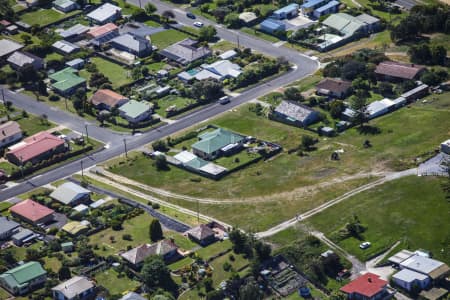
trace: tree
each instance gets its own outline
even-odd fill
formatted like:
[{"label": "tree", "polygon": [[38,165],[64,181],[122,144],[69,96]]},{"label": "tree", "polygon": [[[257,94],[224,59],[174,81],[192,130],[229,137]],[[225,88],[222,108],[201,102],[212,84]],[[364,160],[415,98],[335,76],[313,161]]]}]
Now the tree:
[{"label": "tree", "polygon": [[155,165],[158,171],[165,170],[167,170],[168,169],[167,160],[165,156],[166,155],[157,155],[155,159]]},{"label": "tree", "polygon": [[71,278],[71,273],[70,268],[64,265],[62,265],[58,272],[58,276],[59,280],[66,280]]},{"label": "tree", "polygon": [[339,100],[334,100],[330,102],[329,109],[330,113],[333,118],[339,118],[344,110],[345,110],[345,105],[343,101]]},{"label": "tree", "polygon": [[299,102],[304,100],[304,98],[301,94],[300,90],[298,88],[294,87],[289,87],[284,91],[284,95],[286,99],[294,101]]},{"label": "tree", "polygon": [[431,49],[430,47],[432,64],[439,65],[445,65],[446,58],[447,54],[446,48],[445,47],[441,45],[436,45],[438,46],[432,46]]},{"label": "tree", "polygon": [[434,86],[440,83],[441,81],[438,75],[434,72],[430,71],[426,71],[421,75],[420,80],[424,83],[428,85]]},{"label": "tree", "polygon": [[165,152],[169,150],[169,149],[166,144],[163,140],[158,140],[154,142],[153,141],[152,146],[153,150],[156,151]]},{"label": "tree", "polygon": [[308,135],[303,135],[301,139],[301,144],[300,148],[305,149],[303,150],[309,151],[313,148],[312,147],[316,142],[314,138],[312,136]]},{"label": "tree", "polygon": [[378,89],[381,95],[386,96],[384,97],[391,96],[393,93],[393,85],[387,82],[380,82],[378,85]]},{"label": "tree", "polygon": [[350,106],[355,112],[355,113],[353,117],[353,122],[362,127],[365,122],[366,122],[368,118],[367,111],[367,98],[366,98],[361,95],[360,97],[356,96],[352,96],[350,99]]},{"label": "tree", "polygon": [[106,76],[101,73],[97,72],[93,72],[95,73],[92,73],[89,81],[89,85],[92,87],[99,88],[103,85],[106,84],[111,84],[111,82]]},{"label": "tree", "polygon": [[146,4],[144,8],[146,14],[150,16],[151,15],[157,11],[157,10],[156,6],[149,2],[149,3]]},{"label": "tree", "polygon": [[220,97],[223,93],[222,92],[222,83],[217,80],[213,79],[209,79],[205,80],[197,81],[192,85],[191,92],[193,97],[197,99],[197,101],[202,102],[207,102],[220,98]]},{"label": "tree", "polygon": [[231,13],[227,15],[224,20],[224,23],[228,25],[229,28],[239,28],[241,25],[242,24],[240,18],[239,20],[239,15],[236,13]]},{"label": "tree", "polygon": [[24,66],[20,67],[18,71],[17,72],[19,81],[23,82],[24,83],[33,83],[38,81],[39,79],[39,75],[38,73],[35,69],[32,64],[25,64]]},{"label": "tree", "polygon": [[144,283],[147,287],[151,289],[155,289],[159,287],[165,289],[169,288],[172,282],[170,275],[170,271],[166,265],[162,257],[154,255],[147,258],[144,263],[141,273],[142,279]]},{"label": "tree", "polygon": [[213,26],[209,25],[208,26],[202,27],[199,31],[199,41],[204,41],[209,42],[213,41],[214,38],[217,33],[216,29]]},{"label": "tree", "polygon": [[254,247],[256,254],[257,259],[258,257],[259,262],[262,262],[270,257],[271,253],[271,246],[261,241],[256,241]]},{"label": "tree", "polygon": [[163,12],[161,16],[162,16],[162,22],[165,24],[169,23],[169,20],[175,18],[175,14],[171,10],[167,10]]},{"label": "tree", "polygon": [[150,225],[149,229],[149,233],[151,241],[155,242],[160,240],[163,238],[163,234],[162,229],[160,223],[158,219],[153,219]]},{"label": "tree", "polygon": [[254,280],[250,280],[250,281],[243,285],[239,288],[239,299],[242,300],[254,300],[263,299],[263,295],[258,285]]},{"label": "tree", "polygon": [[38,250],[30,248],[26,249],[26,260],[29,261],[34,261],[38,260],[41,256],[40,252]]}]

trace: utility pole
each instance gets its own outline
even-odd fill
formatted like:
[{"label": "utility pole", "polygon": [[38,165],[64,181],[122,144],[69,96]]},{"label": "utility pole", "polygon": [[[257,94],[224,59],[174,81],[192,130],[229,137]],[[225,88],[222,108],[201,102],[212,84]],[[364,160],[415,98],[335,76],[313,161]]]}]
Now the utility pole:
[{"label": "utility pole", "polygon": [[85,123],[86,138],[86,141],[89,142],[88,127],[88,123]]},{"label": "utility pole", "polygon": [[197,220],[198,224],[200,224],[199,215],[199,201],[197,198]]},{"label": "utility pole", "polygon": [[83,164],[83,160],[80,161],[81,167],[81,175],[84,180],[84,173]]},{"label": "utility pole", "polygon": [[239,34],[237,34],[237,48],[240,49],[240,45]]},{"label": "utility pole", "polygon": [[142,9],[142,7],[141,0],[139,0],[139,8]]},{"label": "utility pole", "polygon": [[[24,179],[23,164],[23,158],[24,157],[20,156],[20,160],[21,166],[20,165],[21,175],[22,179]],[[3,92],[3,89],[2,90]]]},{"label": "utility pole", "polygon": [[1,89],[2,95],[2,99],[4,106],[6,104],[5,100],[4,89],[3,88]]},{"label": "utility pole", "polygon": [[123,139],[124,145],[125,157],[128,158],[127,149],[126,139],[125,138]]}]

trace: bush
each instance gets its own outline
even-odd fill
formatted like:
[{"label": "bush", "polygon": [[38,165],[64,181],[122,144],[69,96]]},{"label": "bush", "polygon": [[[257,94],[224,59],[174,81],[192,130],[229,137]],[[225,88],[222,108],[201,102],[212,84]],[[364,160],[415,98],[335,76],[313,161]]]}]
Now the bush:
[{"label": "bush", "polygon": [[153,203],[152,206],[153,209],[159,209],[160,207],[161,206],[157,203]]},{"label": "bush", "polygon": [[229,272],[231,270],[232,266],[230,263],[226,262],[225,262],[222,267],[223,267],[223,269],[227,272]]},{"label": "bush", "polygon": [[129,234],[123,234],[122,239],[124,240],[131,241],[132,240],[132,236]]}]

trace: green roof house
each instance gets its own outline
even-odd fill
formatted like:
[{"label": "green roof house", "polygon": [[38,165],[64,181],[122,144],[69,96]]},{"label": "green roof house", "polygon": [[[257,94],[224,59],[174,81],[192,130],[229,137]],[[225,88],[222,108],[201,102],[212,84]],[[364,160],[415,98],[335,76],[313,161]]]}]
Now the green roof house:
[{"label": "green roof house", "polygon": [[38,262],[31,261],[10,270],[0,275],[0,285],[12,294],[15,295],[23,295],[27,293],[35,288],[40,286],[46,282],[47,273],[42,267],[40,263]]},{"label": "green roof house", "polygon": [[48,77],[51,79],[51,86],[53,90],[60,94],[64,96],[69,96],[73,94],[78,88],[86,88],[86,80],[83,78],[77,75],[77,70],[69,67],[62,70],[52,74]]},{"label": "green roof house", "polygon": [[152,111],[152,105],[145,101],[141,101],[131,100],[119,107],[119,112],[121,117],[125,119],[131,123],[138,123],[146,120],[150,118]]},{"label": "green roof house", "polygon": [[194,154],[204,159],[213,160],[218,157],[222,155],[230,154],[240,149],[245,140],[245,137],[241,135],[232,132],[221,128],[219,128],[211,132],[207,132],[199,136],[199,141],[192,145],[192,149]]}]

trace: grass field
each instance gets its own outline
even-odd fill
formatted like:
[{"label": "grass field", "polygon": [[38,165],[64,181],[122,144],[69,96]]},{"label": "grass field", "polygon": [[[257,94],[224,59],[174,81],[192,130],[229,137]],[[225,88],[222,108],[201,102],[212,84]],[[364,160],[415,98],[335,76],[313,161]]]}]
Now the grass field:
[{"label": "grass field", "polygon": [[151,35],[151,38],[152,44],[156,46],[161,50],[169,46],[170,45],[189,37],[190,36],[186,34],[177,30],[171,29],[170,29]]},{"label": "grass field", "polygon": [[333,233],[342,228],[354,214],[368,228],[362,235],[362,240],[370,241],[373,245],[365,250],[359,249],[360,239],[350,238],[338,242],[338,244],[359,258],[364,260],[380,251],[388,248],[397,241],[401,241],[403,246],[411,250],[424,249],[431,251],[434,257],[450,264],[450,224],[448,220],[448,202],[441,188],[441,184],[445,179],[412,176],[389,182],[359,194],[311,218],[307,222],[315,228],[323,232],[328,236],[337,241]]},{"label": "grass field", "polygon": [[267,41],[273,43],[279,42],[280,40],[276,37],[265,33],[253,28],[244,27],[240,29],[240,30],[245,33]]},{"label": "grass field", "polygon": [[167,96],[157,100],[158,106],[158,107],[155,111],[157,114],[164,117],[167,116],[166,109],[169,107],[174,105],[179,109],[183,108],[190,104],[195,102],[195,100],[194,99],[186,98],[178,96],[172,95],[168,95],[170,96]]},{"label": "grass field", "polygon": [[104,287],[109,291],[111,295],[117,295],[121,296],[128,291],[132,291],[140,285],[140,283],[136,281],[130,280],[127,276],[123,275],[119,277],[119,274],[112,268],[95,275],[95,278],[98,284]]},{"label": "grass field", "polygon": [[11,297],[11,296],[7,291],[0,287],[0,299],[7,299]]},{"label": "grass field", "polygon": [[[128,83],[132,82],[133,79],[131,78],[130,71],[117,64],[111,62],[106,60],[99,57],[92,57],[90,61],[96,65],[100,73],[103,73],[112,82],[112,86],[116,88]],[[85,71],[80,71],[80,75],[84,77],[90,77],[89,73]]]},{"label": "grass field", "polygon": [[22,21],[30,25],[32,25],[37,24],[41,26],[45,26],[52,23],[69,16],[76,14],[79,11],[74,11],[66,14],[59,12],[53,9],[40,9],[40,10],[25,13],[25,14],[21,15],[21,21]]}]

